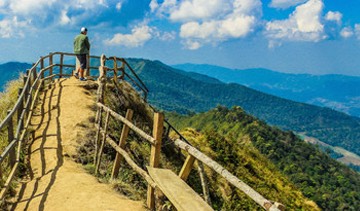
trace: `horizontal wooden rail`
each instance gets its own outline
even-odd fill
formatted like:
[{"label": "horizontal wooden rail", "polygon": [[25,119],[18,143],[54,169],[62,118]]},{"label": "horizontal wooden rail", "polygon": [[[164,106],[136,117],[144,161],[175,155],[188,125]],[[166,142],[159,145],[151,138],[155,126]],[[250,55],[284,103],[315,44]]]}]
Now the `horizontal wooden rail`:
[{"label": "horizontal wooden rail", "polygon": [[[146,171],[144,170],[140,167],[132,160],[127,152],[116,144],[116,142],[108,135],[106,135],[106,140],[117,152],[121,154],[128,164],[139,174],[147,181],[149,185],[150,185],[154,188],[158,187],[157,186],[156,184]],[[103,135],[106,132],[101,128],[100,130]]]},{"label": "horizontal wooden rail", "polygon": [[157,144],[156,143],[156,140],[151,136],[147,134],[143,131],[128,120],[124,117],[107,107],[101,103],[100,103],[95,104],[99,107],[101,107],[105,112],[109,112],[111,116],[119,120],[128,126],[128,127],[134,131],[139,135],[145,139],[153,145]]},{"label": "horizontal wooden rail", "polygon": [[267,210],[271,209],[272,210],[280,210],[279,208],[270,201],[266,199],[256,191],[232,174],[219,164],[198,150],[194,147],[193,147],[179,139],[176,139],[174,142],[175,145],[184,150],[201,162],[209,167],[226,179],[227,181],[242,191],[251,198],[258,204]]}]

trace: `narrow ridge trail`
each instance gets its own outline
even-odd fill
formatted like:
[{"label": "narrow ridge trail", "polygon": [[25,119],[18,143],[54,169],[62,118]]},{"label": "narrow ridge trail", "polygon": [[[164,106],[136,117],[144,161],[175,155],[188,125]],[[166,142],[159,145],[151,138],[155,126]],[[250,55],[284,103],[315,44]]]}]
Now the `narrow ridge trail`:
[{"label": "narrow ridge trail", "polygon": [[9,210],[52,210],[118,210],[127,211],[146,210],[143,205],[143,202],[130,200],[116,192],[108,185],[99,183],[97,179],[85,171],[81,165],[74,162],[71,157],[75,155],[78,142],[85,134],[87,129],[87,125],[90,125],[89,117],[94,117],[95,113],[91,108],[95,103],[94,96],[87,90],[83,87],[88,83],[95,83],[93,82],[81,82],[72,77],[65,79],[61,79],[44,89],[43,95],[40,98],[35,114],[32,119],[32,126],[35,130],[34,137],[34,141],[30,144],[28,152],[28,164],[29,177],[20,182],[17,188],[17,194],[12,205]]}]

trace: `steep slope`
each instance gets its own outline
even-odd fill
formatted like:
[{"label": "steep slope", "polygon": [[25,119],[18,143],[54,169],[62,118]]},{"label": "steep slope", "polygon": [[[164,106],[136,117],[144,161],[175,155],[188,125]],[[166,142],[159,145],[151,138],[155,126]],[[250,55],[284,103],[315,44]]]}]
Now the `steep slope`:
[{"label": "steep slope", "polygon": [[[210,111],[190,116],[186,116],[172,115],[169,120],[175,124],[179,128],[191,127],[198,131],[206,137],[198,146],[203,149],[210,148],[215,157],[224,165],[228,168],[232,169],[236,169],[240,166],[245,166],[245,170],[236,170],[241,174],[250,174],[254,177],[259,177],[260,166],[250,162],[248,157],[254,157],[254,153],[242,158],[240,163],[235,155],[241,153],[242,149],[249,152],[252,146],[273,162],[277,168],[281,170],[303,193],[307,197],[313,200],[324,210],[360,210],[360,175],[347,167],[345,167],[321,152],[313,146],[302,141],[290,132],[284,132],[274,127],[270,127],[263,122],[247,114],[239,107],[228,109],[224,107],[218,107]],[[255,156],[259,162],[261,156]],[[282,188],[277,190],[281,192]]]},{"label": "steep slope", "polygon": [[210,65],[181,64],[172,66],[174,67],[189,72],[199,73],[213,77],[227,83],[238,83],[257,90],[295,101],[308,103],[321,106],[325,106],[355,116],[360,117],[360,77],[340,75],[321,75],[299,74],[291,74],[281,73],[262,68],[239,70]]},{"label": "steep slope", "polygon": [[[218,137],[221,140],[217,142],[218,147],[214,150],[208,147],[206,140],[208,136],[204,136],[192,130],[189,130],[184,133],[196,147],[201,148],[203,152],[219,162],[229,170],[264,196],[269,199],[284,203],[289,210],[319,210],[315,203],[307,198],[284,176],[279,171],[266,157],[260,154],[258,150],[251,146],[247,145],[235,146],[230,149],[227,140],[221,139],[221,135],[211,140],[215,142]],[[140,128],[150,133],[152,129],[152,122],[153,111],[139,97],[127,83],[119,82],[119,89],[111,89],[109,85],[105,99],[105,103],[118,113],[124,116],[127,109],[131,108],[134,112],[133,122]],[[209,182],[210,195],[212,206],[215,210],[264,210],[245,194],[227,183],[222,177],[210,169],[205,168]],[[121,166],[121,173],[116,181],[121,181],[117,186],[119,190],[126,192],[127,195],[139,195],[146,199],[146,191],[147,183],[130,168],[126,164]],[[150,145],[135,133],[131,133],[126,142],[125,148],[131,158],[140,166],[145,169],[149,162],[150,149]],[[174,145],[168,139],[163,139],[163,146],[161,150],[160,162],[161,168],[171,169],[178,173],[184,163],[186,155],[182,155]],[[109,146],[105,146],[101,174],[106,176],[111,169],[115,155],[115,151]],[[191,187],[199,193],[203,193],[199,176],[196,166],[193,169],[187,182]],[[111,121],[108,129],[114,139],[119,140],[120,138],[119,128],[120,124],[116,121]],[[224,157],[218,156],[218,153],[225,152],[232,152]],[[177,137],[174,133],[171,137]],[[87,156],[84,152],[83,156]]]},{"label": "steep slope", "polygon": [[226,84],[218,82],[207,83],[202,81],[196,80],[178,72],[181,70],[176,70],[157,61],[151,61],[139,59],[131,59],[131,63],[150,90],[149,97],[149,101],[156,106],[165,110],[183,113],[206,111],[220,104],[230,107],[236,105],[240,106],[249,113],[269,123],[280,127],[286,130],[291,130],[299,132],[305,132],[306,135],[315,137],[328,144],[345,148],[360,155],[360,119],[329,109],[291,101],[266,94],[260,92],[237,84]]}]

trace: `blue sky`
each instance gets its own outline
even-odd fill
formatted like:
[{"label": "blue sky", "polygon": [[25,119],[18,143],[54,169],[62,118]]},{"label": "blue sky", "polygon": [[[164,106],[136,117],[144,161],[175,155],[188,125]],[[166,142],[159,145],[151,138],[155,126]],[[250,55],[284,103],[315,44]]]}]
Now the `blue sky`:
[{"label": "blue sky", "polygon": [[360,0],[197,0],[4,0],[0,0],[0,63],[11,61],[36,62],[39,57],[55,51],[72,52],[73,37],[78,34],[81,27],[86,26],[89,31],[88,35],[92,45],[91,55],[105,54],[109,56],[132,57],[159,60],[167,64],[190,63],[205,63],[240,69],[262,67],[282,72],[295,73],[360,75]]}]

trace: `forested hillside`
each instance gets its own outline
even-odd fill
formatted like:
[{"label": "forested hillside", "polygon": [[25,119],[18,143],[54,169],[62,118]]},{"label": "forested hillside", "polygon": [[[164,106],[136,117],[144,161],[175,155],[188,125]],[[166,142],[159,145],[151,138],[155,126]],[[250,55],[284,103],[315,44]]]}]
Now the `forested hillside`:
[{"label": "forested hillside", "polygon": [[204,74],[218,79],[226,83],[238,83],[257,90],[295,101],[308,103],[316,105],[328,107],[355,116],[360,117],[360,77],[341,75],[319,75],[282,73],[260,68],[239,70],[226,68],[212,65],[181,64],[172,66],[174,67],[189,72]]},{"label": "forested hillside", "polygon": [[197,112],[203,112],[213,108],[219,105],[224,105],[228,107],[239,105],[247,112],[266,122],[286,130],[291,130],[299,132],[305,132],[306,135],[315,137],[333,146],[339,146],[356,153],[360,156],[360,119],[326,108],[295,102],[259,92],[238,84],[226,84],[207,77],[205,82],[202,80],[195,80],[179,70],[176,70],[158,61],[151,61],[140,59],[129,59],[131,65],[138,73],[150,90],[149,97],[149,102],[154,105],[167,111],[175,111],[183,114]]},{"label": "forested hillside", "polygon": [[239,107],[234,107],[230,109],[219,106],[208,112],[187,116],[181,116],[176,114],[168,115],[170,122],[174,123],[176,127],[184,129],[188,127],[193,128],[201,134],[206,137],[198,146],[203,149],[210,148],[222,165],[230,169],[236,169],[238,165],[246,167],[249,172],[253,171],[252,175],[256,177],[256,167],[249,162],[234,157],[239,149],[246,147],[253,146],[275,164],[276,168],[280,169],[303,193],[307,197],[313,200],[324,210],[360,210],[360,175],[347,167],[337,162],[313,146],[302,141],[291,132],[284,132],[275,127],[270,127],[266,123],[255,118],[249,115]]}]

